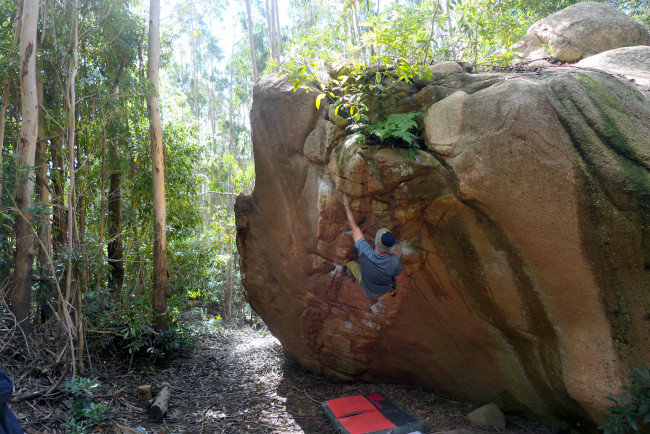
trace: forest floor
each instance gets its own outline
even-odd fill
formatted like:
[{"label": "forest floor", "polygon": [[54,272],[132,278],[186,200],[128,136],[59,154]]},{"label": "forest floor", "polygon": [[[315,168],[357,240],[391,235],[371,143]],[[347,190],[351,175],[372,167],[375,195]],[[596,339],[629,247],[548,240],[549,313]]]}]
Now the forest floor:
[{"label": "forest floor", "polygon": [[[453,431],[464,434],[496,431],[471,428],[466,416],[473,408],[470,404],[456,401],[415,386],[342,382],[311,374],[287,357],[280,344],[264,327],[257,329],[239,324],[217,329],[202,328],[199,339],[192,352],[171,361],[166,368],[152,368],[147,363],[135,361],[131,366],[128,360],[117,360],[93,366],[91,377],[97,377],[102,385],[93,391],[93,400],[111,407],[110,420],[92,432],[153,434],[172,433],[327,433],[335,431],[323,414],[320,402],[336,398],[380,391],[407,411],[424,422],[426,433]],[[11,403],[12,408],[27,433],[63,433],[60,423],[66,416],[65,398],[56,395]],[[170,383],[172,392],[168,413],[162,422],[156,423],[148,420],[146,407],[138,402],[136,387],[145,384],[157,385],[163,382]],[[507,414],[507,429],[500,433],[558,433],[563,432]],[[24,394],[31,378],[14,379],[16,391]]]}]

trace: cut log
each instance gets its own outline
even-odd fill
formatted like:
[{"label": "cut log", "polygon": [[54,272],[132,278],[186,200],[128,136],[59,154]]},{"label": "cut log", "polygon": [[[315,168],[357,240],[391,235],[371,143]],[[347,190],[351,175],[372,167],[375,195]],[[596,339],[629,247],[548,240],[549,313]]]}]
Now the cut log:
[{"label": "cut log", "polygon": [[154,421],[161,421],[167,412],[171,391],[171,387],[168,382],[164,382],[157,388],[157,392],[154,400],[149,409],[149,418]]},{"label": "cut log", "polygon": [[152,392],[152,386],[150,385],[141,385],[139,386],[138,386],[136,390],[137,390],[138,400],[143,404],[145,404],[149,402],[152,398],[153,397]]}]

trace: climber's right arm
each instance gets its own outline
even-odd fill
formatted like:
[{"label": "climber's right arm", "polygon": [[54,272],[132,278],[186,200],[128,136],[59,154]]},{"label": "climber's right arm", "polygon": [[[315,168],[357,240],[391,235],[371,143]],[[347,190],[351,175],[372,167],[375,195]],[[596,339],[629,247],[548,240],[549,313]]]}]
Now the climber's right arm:
[{"label": "climber's right arm", "polygon": [[344,193],[343,196],[343,200],[346,212],[346,216],[349,224],[352,230],[352,236],[355,243],[359,239],[363,238],[362,232],[356,223],[356,221],[350,207],[350,197]]}]

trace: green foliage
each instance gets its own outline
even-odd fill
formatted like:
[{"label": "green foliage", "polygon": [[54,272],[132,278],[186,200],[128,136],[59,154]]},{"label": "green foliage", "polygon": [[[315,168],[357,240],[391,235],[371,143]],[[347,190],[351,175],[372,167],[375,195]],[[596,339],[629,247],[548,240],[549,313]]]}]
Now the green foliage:
[{"label": "green foliage", "polygon": [[389,113],[393,107],[395,91],[400,83],[410,83],[413,77],[428,78],[431,73],[429,69],[402,61],[390,68],[375,66],[391,60],[387,58],[371,57],[375,64],[367,68],[360,62],[347,62],[330,82],[319,82],[318,77],[310,73],[311,69],[305,66],[294,69],[284,69],[294,87],[294,92],[300,88],[308,90],[309,83],[315,84],[324,91],[316,97],[317,109],[326,97],[335,107],[334,113],[349,120],[353,125],[348,128],[350,132],[366,134],[377,139],[382,143],[388,141],[395,145],[409,149],[409,157],[414,158],[419,148],[417,141],[417,119],[422,115],[421,111],[406,113]]},{"label": "green foliage", "polygon": [[[393,2],[381,9],[370,2],[344,2],[342,14],[331,13],[322,7],[313,14],[302,18],[312,32],[301,28],[292,42],[289,58],[281,68],[296,90],[303,89],[308,92],[315,87],[320,93],[315,100],[318,109],[326,98],[335,108],[334,112],[353,124],[352,131],[367,133],[383,142],[389,139],[405,143],[412,157],[418,150],[413,122],[416,114],[393,114],[392,95],[400,82],[410,82],[417,78],[430,78],[429,64],[445,60],[468,60],[476,63],[509,64],[517,60],[517,54],[509,47],[522,36],[534,21],[576,2],[578,0],[550,0],[543,2],[531,0],[423,0],[410,2]],[[324,64],[339,58],[346,58],[344,66],[330,74],[330,79],[323,78]],[[329,21],[329,30],[323,30],[320,20]],[[341,6],[326,2],[331,9]],[[350,16],[357,16],[358,27]]]},{"label": "green foliage", "polygon": [[416,120],[422,116],[422,111],[415,112],[391,114],[385,120],[375,124],[361,126],[359,129],[372,137],[376,137],[381,143],[388,142],[408,149],[408,154],[409,158],[415,158],[420,147],[416,135],[418,127]]},{"label": "green foliage", "polygon": [[203,321],[195,323],[193,327],[195,328],[198,333],[211,333],[220,332],[224,330],[225,326],[223,321],[220,315],[215,316],[217,317],[211,317],[207,318]]},{"label": "green foliage", "polygon": [[626,392],[623,393],[618,400],[610,396],[605,397],[614,404],[608,408],[606,413],[602,413],[607,422],[597,428],[607,434],[624,434],[634,432],[638,433],[646,429],[650,424],[650,369],[645,365],[639,368],[633,368],[634,374],[629,377],[632,381],[632,385],[625,388]]},{"label": "green foliage", "polygon": [[15,182],[17,178],[17,170],[19,163],[17,154],[10,154],[4,156],[0,169],[3,175],[0,178],[0,182],[3,188],[0,191],[0,285],[10,278],[12,272],[14,257],[15,238],[14,221],[14,205],[12,199],[15,195]]},{"label": "green foliage", "polygon": [[627,14],[641,23],[647,28],[650,28],[650,2],[647,0],[606,0],[606,2]]},{"label": "green foliage", "polygon": [[347,62],[338,75],[327,82],[321,81],[318,76],[314,74],[313,69],[303,65],[292,69],[294,65],[290,64],[282,70],[294,87],[294,91],[301,89],[308,91],[311,85],[315,85],[323,92],[317,98],[316,103],[318,108],[325,97],[335,105],[335,114],[357,123],[361,122],[366,123],[374,121],[383,116],[385,101],[390,98],[392,90],[401,82],[410,83],[413,77],[430,77],[430,69],[402,61],[390,68],[376,66],[391,59],[372,57],[373,66],[366,68],[363,63],[353,61]]},{"label": "green foliage", "polygon": [[93,402],[93,395],[92,390],[102,385],[97,378],[89,379],[88,378],[76,377],[63,383],[61,386],[65,396],[65,400],[70,417],[66,422],[61,424],[69,433],[80,434],[89,432],[98,425],[109,420],[110,407]]},{"label": "green foliage", "polygon": [[180,310],[176,308],[170,308],[167,314],[170,319],[170,324],[167,331],[155,330],[152,326],[154,316],[151,310],[151,300],[147,297],[138,297],[132,299],[128,308],[120,310],[110,299],[105,299],[99,308],[90,306],[86,310],[89,320],[95,324],[99,330],[114,330],[113,339],[107,339],[106,334],[95,337],[91,334],[88,340],[90,348],[101,353],[123,353],[133,357],[148,357],[151,362],[155,363],[167,357],[172,357],[191,348],[196,343],[196,334],[179,319]]},{"label": "green foliage", "polygon": [[208,234],[199,234],[176,239],[169,243],[169,250],[168,265],[170,269],[170,278],[168,284],[168,301],[171,308],[183,309],[187,302],[188,298],[199,299],[204,303],[217,302],[223,276],[220,272],[220,263],[218,255],[218,245],[209,232]]},{"label": "green foliage", "polygon": [[176,322],[166,331],[156,334],[147,349],[147,351],[153,363],[160,361],[171,355],[177,354],[181,352],[187,351],[193,347],[198,338],[189,326],[180,322]]}]

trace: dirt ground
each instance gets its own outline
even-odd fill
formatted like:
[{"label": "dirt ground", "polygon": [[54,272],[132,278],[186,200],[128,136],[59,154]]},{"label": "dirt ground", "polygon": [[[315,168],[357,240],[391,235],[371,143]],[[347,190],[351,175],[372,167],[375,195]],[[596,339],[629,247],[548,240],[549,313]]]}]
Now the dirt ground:
[{"label": "dirt ground", "polygon": [[[148,364],[135,362],[128,371],[128,360],[117,360],[93,365],[92,377],[98,377],[102,384],[93,394],[93,399],[112,408],[111,421],[92,432],[125,433],[326,433],[335,431],[321,411],[321,402],[340,397],[378,391],[386,395],[411,414],[424,421],[426,433],[460,430],[464,433],[494,431],[471,428],[465,416],[473,409],[471,404],[456,401],[418,387],[386,384],[346,383],[314,375],[304,370],[287,357],[280,344],[264,327],[257,329],[239,324],[220,329],[204,329],[192,353],[173,359],[166,368],[152,369]],[[59,423],[67,417],[62,396],[55,393],[47,398],[40,397],[10,404],[27,433],[64,433]],[[146,408],[137,401],[136,386],[146,384],[156,385],[166,381],[172,388],[169,412],[162,422],[156,423],[148,420]],[[558,433],[562,431],[534,423],[508,414],[506,433]],[[38,387],[38,379],[20,376],[20,372],[14,372],[15,395],[22,395]]]}]

